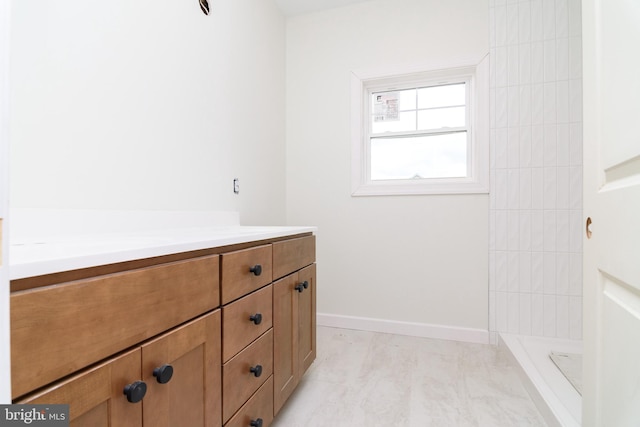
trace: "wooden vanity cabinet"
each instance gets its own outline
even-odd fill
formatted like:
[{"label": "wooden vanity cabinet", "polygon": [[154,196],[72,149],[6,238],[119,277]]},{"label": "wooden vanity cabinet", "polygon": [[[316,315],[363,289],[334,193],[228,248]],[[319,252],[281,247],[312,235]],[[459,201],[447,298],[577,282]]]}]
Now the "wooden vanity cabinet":
[{"label": "wooden vanity cabinet", "polygon": [[316,296],[315,237],[309,234],[302,237],[276,239],[234,246],[171,256],[156,260],[137,260],[125,265],[99,266],[79,277],[72,271],[46,277],[44,284],[26,288],[19,282],[11,295],[12,387],[14,403],[70,404],[70,425],[74,427],[233,427],[257,425],[268,427],[315,357]]},{"label": "wooden vanity cabinet", "polygon": [[[290,269],[297,268],[300,269],[273,283],[274,362],[274,415],[276,415],[299,383],[300,379],[315,359],[316,355],[316,264],[304,265],[315,260],[315,241],[306,240],[294,242],[283,242],[283,254],[287,253],[286,262]],[[297,264],[291,258],[299,260]],[[274,254],[274,266],[276,257]],[[279,270],[283,272],[288,270]]]}]

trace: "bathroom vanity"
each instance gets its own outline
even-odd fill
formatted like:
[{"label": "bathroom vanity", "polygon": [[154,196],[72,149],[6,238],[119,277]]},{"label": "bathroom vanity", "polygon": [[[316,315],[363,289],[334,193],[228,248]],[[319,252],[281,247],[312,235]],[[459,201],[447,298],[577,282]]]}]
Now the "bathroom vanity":
[{"label": "bathroom vanity", "polygon": [[93,238],[82,256],[81,242],[58,242],[63,249],[47,249],[44,241],[37,250],[49,252],[29,264],[24,257],[11,282],[11,332],[12,396],[15,403],[69,403],[71,426],[269,426],[316,356],[316,300],[315,227],[216,227],[148,233],[122,240],[122,250],[118,250],[117,238],[104,244]]}]

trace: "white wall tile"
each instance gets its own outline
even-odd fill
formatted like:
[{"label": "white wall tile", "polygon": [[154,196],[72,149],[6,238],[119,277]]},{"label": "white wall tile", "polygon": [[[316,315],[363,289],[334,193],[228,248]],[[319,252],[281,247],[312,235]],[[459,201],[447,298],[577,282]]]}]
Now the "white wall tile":
[{"label": "white wall tile", "polygon": [[490,166],[490,170],[495,169],[496,166],[495,161],[495,153],[496,135],[495,128],[490,128],[489,135],[489,154]]},{"label": "white wall tile", "polygon": [[552,82],[557,80],[556,74],[557,70],[556,46],[556,42],[554,38],[550,40],[545,40],[543,45],[544,53],[544,82]]},{"label": "white wall tile", "polygon": [[562,253],[558,252],[556,255],[556,295],[569,295],[569,253]]},{"label": "white wall tile", "polygon": [[555,295],[556,291],[556,258],[555,253],[551,252],[543,252],[543,290],[544,294]]},{"label": "white wall tile", "polygon": [[569,120],[569,82],[570,81],[566,80],[556,82],[556,119],[558,123],[567,123]]},{"label": "white wall tile", "polygon": [[518,45],[519,29],[519,19],[518,4],[514,3],[515,4],[508,4],[506,7],[506,14],[507,28],[506,41],[507,45]]},{"label": "white wall tile", "polygon": [[532,303],[530,294],[519,294],[519,328],[518,333],[525,335],[530,335],[532,328],[531,315]]},{"label": "white wall tile", "polygon": [[581,296],[583,288],[582,277],[582,253],[569,253],[569,294],[573,296]]},{"label": "white wall tile", "polygon": [[584,224],[582,211],[575,211],[571,210],[569,214],[570,218],[569,217],[570,225],[569,223],[570,231],[570,251],[576,253],[581,253],[583,246],[583,230]]},{"label": "white wall tile", "polygon": [[543,189],[543,208],[547,210],[556,209],[557,199],[557,172],[555,167],[545,167],[543,171],[544,176]]},{"label": "white wall tile", "polygon": [[508,272],[508,257],[506,251],[495,251],[496,269],[496,280],[495,285],[496,291],[503,292],[507,292]]},{"label": "white wall tile", "polygon": [[567,0],[556,0],[556,38],[568,37],[569,33],[569,28],[568,7]]},{"label": "white wall tile", "polygon": [[520,231],[520,242],[519,247],[520,251],[531,251],[532,229],[532,215],[531,211],[527,210],[519,211],[520,215],[520,225],[519,223]]},{"label": "white wall tile", "polygon": [[544,162],[544,166],[553,166],[557,165],[557,126],[554,124],[546,124],[544,127],[544,132],[543,137],[544,141],[543,150]]},{"label": "white wall tile", "polygon": [[508,184],[507,193],[508,191],[507,200],[507,208],[513,210],[518,209],[519,205],[519,181],[520,169],[508,169],[508,181],[507,186]]},{"label": "white wall tile", "polygon": [[508,250],[508,218],[506,210],[495,210],[496,225],[495,248],[498,251],[504,251]]},{"label": "white wall tile", "polygon": [[532,125],[544,124],[544,87],[542,83],[539,84],[533,84],[531,90],[531,119]]},{"label": "white wall tile", "polygon": [[583,175],[582,166],[573,166],[569,168],[569,209],[576,210],[582,210],[582,203],[583,187],[582,183]]},{"label": "white wall tile", "polygon": [[520,168],[519,185],[519,208],[522,209],[527,209],[527,210],[532,208],[532,172],[530,168]]},{"label": "white wall tile", "polygon": [[540,168],[532,168],[531,173],[531,179],[532,209],[543,209],[544,205],[543,198],[544,200],[544,169]]},{"label": "white wall tile", "polygon": [[531,267],[532,256],[531,252],[519,252],[519,288],[521,293],[531,293],[532,287],[532,272]]},{"label": "white wall tile", "polygon": [[518,168],[520,163],[520,155],[519,157],[520,143],[519,139],[520,137],[520,129],[517,127],[509,127],[507,131],[507,164],[508,168]]},{"label": "white wall tile", "polygon": [[532,149],[531,142],[531,126],[520,126],[520,135],[519,139],[520,143],[520,147],[519,151],[520,155],[519,164],[521,168],[529,168],[532,166],[531,149]]},{"label": "white wall tile", "polygon": [[495,130],[496,126],[496,94],[495,83],[493,83],[492,86],[489,91],[490,103],[490,128]]},{"label": "white wall tile", "polygon": [[557,210],[556,213],[557,238],[556,239],[556,250],[559,252],[569,252],[570,248],[569,239],[570,234],[569,223],[570,219],[568,210]]},{"label": "white wall tile", "polygon": [[[507,220],[508,224],[507,231],[508,235],[507,237],[508,249],[510,252],[510,254],[518,251],[520,242],[520,218],[519,211],[511,210],[507,212]],[[510,289],[511,291],[515,291],[514,289]]]},{"label": "white wall tile", "polygon": [[569,128],[569,124],[565,123],[559,123],[557,126],[557,135],[556,150],[557,158],[556,156],[558,166],[570,166],[570,143]]},{"label": "white wall tile", "polygon": [[582,303],[582,297],[578,297],[570,296],[569,299],[569,338],[573,340],[582,340],[582,314],[583,310]]},{"label": "white wall tile", "polygon": [[569,296],[558,296],[556,299],[556,337],[559,338],[568,339],[570,334],[569,317]]},{"label": "white wall tile", "polygon": [[[496,211],[491,209],[489,211],[489,234],[488,239],[490,256],[496,250],[495,246],[496,230]],[[494,269],[490,271],[490,280],[492,275],[491,273],[495,273],[495,266]],[[493,262],[495,263],[495,259]]]},{"label": "white wall tile", "polygon": [[489,172],[490,176],[490,182],[489,205],[489,209],[492,211],[496,209],[495,199],[496,193],[496,184],[495,173],[496,169],[491,168]]},{"label": "white wall tile", "polygon": [[532,213],[532,251],[538,251],[542,252],[544,249],[544,220],[543,211],[535,210]]},{"label": "white wall tile", "polygon": [[495,130],[495,167],[499,169],[504,169],[508,167],[508,153],[507,149],[508,145],[508,132],[507,128],[499,128]]},{"label": "white wall tile", "polygon": [[507,105],[508,125],[509,127],[518,126],[520,123],[519,113],[520,97],[520,93],[519,86],[509,86],[508,89],[508,107]]},{"label": "white wall tile", "polygon": [[573,79],[569,81],[569,104],[570,122],[578,122],[582,121],[582,104],[583,100],[582,89],[582,79]]},{"label": "white wall tile", "polygon": [[508,332],[507,327],[507,292],[496,292],[496,324],[497,332]]},{"label": "white wall tile", "polygon": [[502,128],[508,126],[508,120],[507,107],[508,103],[507,88],[505,87],[497,87],[496,90],[496,128]]},{"label": "white wall tile", "polygon": [[508,302],[507,300],[508,307],[507,311],[508,317],[507,321],[508,323],[508,333],[519,333],[519,317],[520,299],[518,293],[508,293],[507,296]]},{"label": "white wall tile", "polygon": [[551,252],[556,251],[557,241],[557,221],[556,210],[545,210],[543,212],[544,242],[544,252]]},{"label": "white wall tile", "polygon": [[502,210],[507,209],[507,202],[508,180],[507,169],[496,169],[495,174],[495,179],[496,185],[495,196],[496,210]]},{"label": "white wall tile", "polygon": [[505,46],[507,41],[507,31],[506,10],[506,6],[502,5],[494,7],[495,23],[495,46]]},{"label": "white wall tile", "polygon": [[543,300],[543,320],[544,336],[551,337],[556,337],[556,320],[557,312],[556,297],[552,295],[544,295]]},{"label": "white wall tile", "polygon": [[583,151],[582,122],[575,123],[570,123],[569,128],[570,150],[570,165],[575,166],[582,166],[583,162]]},{"label": "white wall tile", "polygon": [[491,47],[489,51],[489,78],[490,90],[495,89],[496,83],[496,76],[495,78],[496,70],[496,51],[495,47]]},{"label": "white wall tile", "polygon": [[507,253],[508,259],[508,264],[507,269],[508,273],[507,282],[508,280],[507,287],[508,291],[514,293],[519,293],[519,252],[511,251]]},{"label": "white wall tile", "polygon": [[556,111],[557,99],[556,82],[548,82],[544,84],[544,94],[543,119],[545,124],[556,123]]},{"label": "white wall tile", "polygon": [[508,79],[507,78],[508,59],[507,52],[507,46],[499,46],[495,48],[495,87],[506,87]]},{"label": "white wall tile", "polygon": [[495,46],[495,8],[490,6],[489,11],[489,44],[490,48],[494,48]]},{"label": "white wall tile", "polygon": [[565,80],[569,78],[569,38],[560,38],[556,40],[556,80]]},{"label": "white wall tile", "polygon": [[520,125],[531,125],[531,85],[519,85],[519,111]]},{"label": "white wall tile", "polygon": [[521,44],[530,42],[531,38],[531,11],[530,2],[519,2],[518,9],[518,39]]},{"label": "white wall tile", "polygon": [[490,290],[489,295],[489,331],[496,331],[496,295],[495,291]]},{"label": "white wall tile", "polygon": [[543,9],[542,0],[531,0],[531,40],[534,41],[539,41],[544,39],[544,26]]},{"label": "white wall tile", "polygon": [[495,0],[494,8],[495,7],[502,6],[506,5],[506,0]]},{"label": "white wall tile", "polygon": [[537,294],[543,294],[544,290],[544,261],[543,252],[532,252],[531,257],[531,263],[532,293]]},{"label": "white wall tile", "polygon": [[542,167],[544,164],[544,127],[541,125],[533,125],[531,129],[531,167]]},{"label": "white wall tile", "polygon": [[545,40],[555,39],[556,35],[556,31],[555,27],[556,23],[555,0],[542,0],[543,28],[543,36]]},{"label": "white wall tile", "polygon": [[581,0],[569,0],[568,3],[569,34],[571,36],[581,36],[582,32],[582,23]]},{"label": "white wall tile", "polygon": [[544,336],[544,296],[541,294],[533,294],[531,299],[532,299],[532,316],[531,328],[532,326],[531,334],[534,336]]},{"label": "white wall tile", "polygon": [[509,45],[507,48],[507,78],[508,86],[514,86],[519,84],[519,45]]},{"label": "white wall tile", "polygon": [[[556,186],[557,190],[556,209],[563,210],[568,210],[570,202],[570,186],[569,167],[558,167],[556,173]],[[566,250],[568,251],[568,240]],[[568,233],[567,236],[568,239]]]},{"label": "white wall tile", "polygon": [[570,37],[569,40],[568,64],[569,70],[569,79],[578,79],[582,78],[582,37]]},{"label": "white wall tile", "polygon": [[530,51],[531,53],[531,83],[540,83],[544,82],[544,44],[541,40],[537,42],[532,42]]},{"label": "white wall tile", "polygon": [[520,84],[531,84],[531,45],[527,43],[528,44],[521,44],[519,48],[519,67],[518,65],[519,73],[519,80]]}]

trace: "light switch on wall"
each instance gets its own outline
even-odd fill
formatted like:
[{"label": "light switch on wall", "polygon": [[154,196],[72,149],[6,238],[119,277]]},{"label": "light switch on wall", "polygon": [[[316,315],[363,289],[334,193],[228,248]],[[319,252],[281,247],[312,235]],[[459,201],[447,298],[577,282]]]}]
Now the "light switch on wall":
[{"label": "light switch on wall", "polygon": [[233,190],[235,194],[239,194],[239,179],[237,178],[236,177],[233,181]]}]

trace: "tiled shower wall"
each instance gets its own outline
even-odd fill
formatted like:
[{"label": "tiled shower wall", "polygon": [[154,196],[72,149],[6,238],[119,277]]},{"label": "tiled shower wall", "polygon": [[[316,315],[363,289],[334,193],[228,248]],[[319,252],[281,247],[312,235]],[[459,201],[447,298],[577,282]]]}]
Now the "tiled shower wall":
[{"label": "tiled shower wall", "polygon": [[580,0],[489,0],[490,14],[491,81],[490,85],[491,125],[490,264],[490,330],[494,343],[498,332],[575,339],[581,339],[582,311],[582,89],[581,12]]}]

